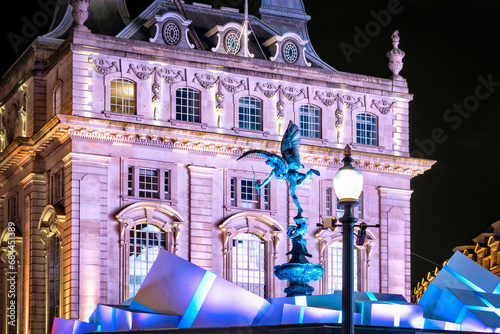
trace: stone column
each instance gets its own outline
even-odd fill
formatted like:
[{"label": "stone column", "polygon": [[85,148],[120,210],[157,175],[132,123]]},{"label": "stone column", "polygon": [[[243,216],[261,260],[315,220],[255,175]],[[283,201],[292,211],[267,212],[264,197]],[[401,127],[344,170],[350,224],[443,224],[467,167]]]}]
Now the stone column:
[{"label": "stone column", "polygon": [[189,176],[189,261],[207,270],[212,270],[213,242],[213,180],[215,168],[196,166],[188,165]]}]

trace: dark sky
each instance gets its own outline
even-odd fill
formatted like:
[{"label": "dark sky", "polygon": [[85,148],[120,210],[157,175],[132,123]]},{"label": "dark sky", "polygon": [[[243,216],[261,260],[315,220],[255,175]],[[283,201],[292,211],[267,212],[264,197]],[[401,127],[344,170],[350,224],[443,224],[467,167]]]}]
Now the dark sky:
[{"label": "dark sky", "polygon": [[[391,49],[391,33],[397,29],[401,39],[399,46],[406,54],[404,67],[400,74],[406,78],[414,99],[410,104],[410,148],[412,155],[438,161],[430,171],[413,179],[412,184],[413,193],[411,202],[412,248],[412,279],[414,284],[436,267],[432,262],[440,264],[452,255],[452,248],[459,245],[472,244],[472,239],[489,228],[492,223],[500,219],[500,84],[499,46],[500,20],[500,2],[493,0],[403,0],[399,1],[363,0],[305,0],[306,11],[312,18],[309,24],[311,42],[321,58],[339,71],[389,78],[385,53]],[[29,7],[26,1],[9,2],[13,9],[4,12],[3,28],[1,74],[5,72],[26,47],[27,43],[19,43],[16,50],[8,35],[32,41],[34,34],[46,34],[50,23],[41,4],[52,5],[56,0],[31,0]],[[137,14],[149,4],[149,0],[127,0],[131,15]],[[243,0],[197,1],[218,4],[243,9]],[[346,57],[340,45],[357,47],[357,52]],[[372,29],[367,40],[361,41],[359,31],[366,31],[367,27]],[[255,14],[261,1],[250,1],[250,12]],[[377,14],[384,17],[383,25],[375,22]],[[390,7],[392,12],[391,16],[383,15]],[[30,31],[27,21],[33,23]]]}]

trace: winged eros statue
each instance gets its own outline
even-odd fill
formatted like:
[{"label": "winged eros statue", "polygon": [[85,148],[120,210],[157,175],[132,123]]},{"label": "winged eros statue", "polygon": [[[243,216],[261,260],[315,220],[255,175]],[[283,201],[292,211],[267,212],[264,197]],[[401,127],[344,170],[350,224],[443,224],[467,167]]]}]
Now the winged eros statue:
[{"label": "winged eros statue", "polygon": [[300,130],[297,125],[290,121],[282,139],[281,146],[281,156],[262,150],[250,150],[246,152],[237,159],[238,160],[252,154],[256,154],[267,158],[266,164],[273,168],[269,176],[260,184],[255,183],[255,186],[260,195],[259,190],[270,182],[274,176],[278,181],[287,180],[290,188],[290,194],[298,210],[297,218],[301,217],[303,210],[300,205],[296,192],[296,188],[311,178],[312,174],[321,175],[318,171],[311,169],[305,173],[300,173],[297,169],[304,168],[300,161],[300,155],[299,151],[301,143],[301,139]]}]

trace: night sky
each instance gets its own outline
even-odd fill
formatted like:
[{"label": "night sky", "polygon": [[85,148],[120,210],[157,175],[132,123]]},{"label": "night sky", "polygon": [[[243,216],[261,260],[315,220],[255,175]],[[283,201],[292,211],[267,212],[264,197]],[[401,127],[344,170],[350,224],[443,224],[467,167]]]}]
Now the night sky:
[{"label": "night sky", "polygon": [[[450,257],[455,246],[473,244],[472,239],[481,233],[487,232],[491,224],[500,219],[500,129],[500,67],[499,63],[500,2],[493,0],[393,0],[389,1],[371,0],[305,0],[306,11],[312,18],[308,25],[312,44],[321,58],[339,71],[382,77],[390,77],[385,53],[391,49],[391,33],[397,29],[401,38],[399,48],[405,52],[404,67],[400,74],[406,79],[414,99],[410,104],[410,150],[414,156],[438,161],[431,170],[413,179],[412,184],[413,193],[411,202],[412,248],[412,272],[413,285],[439,264]],[[55,0],[26,1],[8,2],[14,9],[4,12],[2,27],[2,58],[0,72],[4,73],[34,38],[34,33],[43,34],[47,32],[50,24],[41,4],[54,4]],[[130,15],[134,17],[149,4],[150,0],[128,0]],[[243,0],[197,1],[237,7],[243,12]],[[15,48],[8,38],[14,34],[27,40]],[[256,14],[261,1],[250,1],[250,14]],[[359,31],[366,33],[369,28],[368,38],[363,39]],[[26,22],[35,23],[30,32]],[[376,16],[383,18],[383,23],[377,23]],[[346,55],[345,49],[356,51]]]}]

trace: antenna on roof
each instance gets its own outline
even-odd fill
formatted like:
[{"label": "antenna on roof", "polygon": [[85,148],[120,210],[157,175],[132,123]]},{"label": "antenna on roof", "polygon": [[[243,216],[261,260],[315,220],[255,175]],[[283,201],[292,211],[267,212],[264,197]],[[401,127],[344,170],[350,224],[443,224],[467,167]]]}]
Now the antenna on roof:
[{"label": "antenna on roof", "polygon": [[244,57],[248,57],[248,12],[248,0],[245,0],[244,14],[243,31],[243,37],[244,53]]}]

